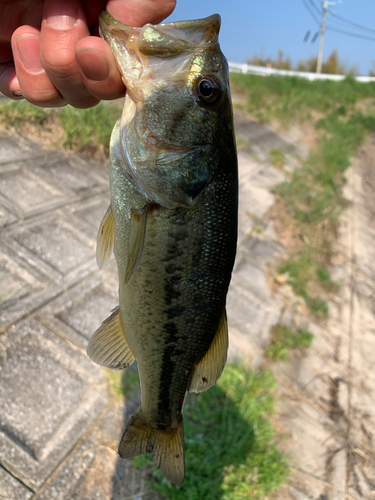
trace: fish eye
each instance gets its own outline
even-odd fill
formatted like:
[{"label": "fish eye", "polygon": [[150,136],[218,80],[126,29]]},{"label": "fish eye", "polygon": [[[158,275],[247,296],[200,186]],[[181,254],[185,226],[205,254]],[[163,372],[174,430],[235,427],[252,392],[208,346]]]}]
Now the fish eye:
[{"label": "fish eye", "polygon": [[221,98],[222,92],[222,87],[214,78],[207,76],[198,79],[195,89],[196,89],[196,94],[197,100],[203,104],[210,105],[214,104]]}]

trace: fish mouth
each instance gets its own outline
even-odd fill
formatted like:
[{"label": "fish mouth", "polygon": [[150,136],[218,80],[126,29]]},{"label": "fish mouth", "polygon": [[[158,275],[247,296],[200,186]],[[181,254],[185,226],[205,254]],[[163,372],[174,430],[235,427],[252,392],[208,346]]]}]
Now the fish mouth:
[{"label": "fish mouth", "polygon": [[133,92],[134,83],[147,73],[152,74],[150,67],[150,59],[158,58],[167,62],[172,58],[178,59],[179,54],[196,52],[218,43],[218,39],[221,23],[220,15],[216,14],[203,19],[163,23],[157,25],[147,24],[139,28],[135,28],[125,24],[113,18],[107,11],[103,11],[99,17],[100,34],[111,47],[124,82],[129,91]]},{"label": "fish mouth", "polygon": [[[135,28],[125,24],[115,19],[106,11],[102,11],[99,17],[99,23],[102,36],[108,41],[112,38],[116,37],[120,37],[126,40],[135,35],[137,36],[137,47],[140,52],[146,56],[155,55],[158,57],[169,57],[177,53],[199,45],[205,45],[218,40],[221,23],[221,18],[219,14],[214,14],[208,17],[202,19],[162,23],[157,25],[147,24],[139,28]],[[130,44],[134,41],[130,39]]]}]

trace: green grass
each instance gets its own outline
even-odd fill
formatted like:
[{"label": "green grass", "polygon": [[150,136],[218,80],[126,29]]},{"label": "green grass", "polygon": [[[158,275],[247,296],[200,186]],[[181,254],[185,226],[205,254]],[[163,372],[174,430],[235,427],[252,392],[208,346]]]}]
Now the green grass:
[{"label": "green grass", "polygon": [[159,492],[164,498],[172,500],[228,500],[263,499],[286,480],[288,473],[286,459],[278,450],[276,444],[278,438],[270,423],[270,419],[274,411],[274,401],[275,381],[270,372],[266,371],[256,373],[239,366],[227,366],[217,384],[208,391],[198,395],[188,395],[184,411],[184,420],[186,451],[186,478],[183,486],[179,489],[167,481],[152,463],[152,458],[143,456],[135,458],[132,463],[138,467],[148,465],[153,471],[152,488]]},{"label": "green grass", "polygon": [[139,381],[138,370],[132,367],[132,368],[129,367],[125,372],[104,368],[104,371],[110,388],[112,393],[115,398],[126,398],[135,394],[133,393],[139,392]]},{"label": "green grass", "polygon": [[367,84],[360,83],[350,76],[341,82],[327,81],[310,81],[301,78],[276,76],[262,77],[254,75],[230,74],[230,80],[232,85],[248,92],[249,97],[246,110],[266,121],[276,119],[283,125],[289,125],[296,121],[303,121],[309,119],[311,112],[315,111],[325,114],[339,108],[342,114],[353,107],[359,99],[370,98],[375,99],[375,83],[371,82]]},{"label": "green grass", "polygon": [[269,153],[270,159],[271,164],[278,168],[280,168],[284,166],[285,162],[285,157],[284,153],[281,149],[277,148],[273,148]]},{"label": "green grass", "polygon": [[341,192],[345,182],[345,171],[350,164],[351,157],[368,133],[375,130],[375,115],[365,115],[355,112],[344,119],[339,113],[331,113],[317,123],[317,129],[323,132],[318,146],[310,155],[301,168],[293,172],[290,178],[275,189],[284,199],[289,214],[294,220],[301,234],[303,244],[299,254],[288,259],[280,268],[280,272],[289,272],[289,282],[297,295],[302,296],[313,313],[326,317],[328,316],[328,306],[324,298],[310,293],[312,283],[317,282],[325,292],[336,292],[339,285],[331,280],[328,269],[332,257],[333,247],[336,237],[339,217],[347,205]]},{"label": "green grass", "polygon": [[297,331],[292,330],[282,325],[276,325],[272,330],[272,341],[266,350],[266,356],[274,360],[279,360],[288,361],[290,351],[296,349],[303,347],[310,347],[314,337],[312,333],[304,329]]},{"label": "green grass", "polygon": [[[295,123],[301,123],[314,117],[318,138],[318,143],[301,167],[287,176],[287,180],[276,187],[275,191],[283,200],[292,223],[298,250],[292,251],[286,261],[279,268],[280,273],[288,273],[288,283],[292,286],[295,293],[304,299],[311,312],[315,315],[325,318],[329,315],[327,294],[337,292],[340,286],[332,280],[329,272],[338,225],[339,218],[346,206],[342,193],[342,189],[345,183],[345,173],[357,148],[369,133],[375,130],[375,83],[360,83],[349,77],[340,82],[326,81],[313,82],[293,77],[263,77],[236,74],[231,76],[231,82],[241,89],[247,89],[249,97],[246,110],[264,120],[276,120],[281,126],[288,126]],[[366,113],[359,111],[358,103],[366,98]],[[279,152],[270,151],[271,161],[278,162]]]},{"label": "green grass", "polygon": [[115,104],[101,103],[94,108],[86,109],[76,109],[70,106],[54,109],[47,109],[34,106],[25,101],[12,102],[8,101],[0,105],[0,122],[3,126],[19,128],[25,125],[34,125],[52,131],[58,138],[52,146],[59,146],[79,152],[84,152],[94,156],[101,152],[108,156],[110,138],[113,127],[121,112],[119,106]]}]

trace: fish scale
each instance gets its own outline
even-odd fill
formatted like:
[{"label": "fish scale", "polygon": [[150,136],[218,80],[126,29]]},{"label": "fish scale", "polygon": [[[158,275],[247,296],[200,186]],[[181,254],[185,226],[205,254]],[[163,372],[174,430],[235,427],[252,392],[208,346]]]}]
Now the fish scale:
[{"label": "fish scale", "polygon": [[112,134],[110,150],[110,179],[111,203],[99,230],[97,255],[98,265],[103,265],[113,251],[117,261],[119,280],[119,306],[95,333],[89,343],[88,354],[96,363],[116,369],[124,369],[137,359],[141,389],[141,406],[129,422],[120,443],[119,454],[126,459],[147,452],[152,453],[156,464],[167,478],[180,487],[185,476],[183,422],[182,412],[187,391],[201,392],[212,386],[220,375],[226,361],[228,341],[225,303],[235,257],[237,236],[238,174],[227,63],[217,42],[221,19],[216,15],[204,19],[133,28],[120,23],[104,12],[100,18],[101,33],[111,46],[127,89],[123,113]]}]

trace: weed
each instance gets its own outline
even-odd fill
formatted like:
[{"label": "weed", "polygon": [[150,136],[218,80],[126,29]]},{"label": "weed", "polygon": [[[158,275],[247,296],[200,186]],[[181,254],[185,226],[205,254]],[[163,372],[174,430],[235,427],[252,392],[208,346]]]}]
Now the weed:
[{"label": "weed", "polygon": [[71,149],[75,151],[88,153],[94,157],[101,152],[102,156],[108,154],[110,137],[114,125],[120,114],[120,110],[118,106],[114,104],[107,104],[101,103],[96,107],[88,109],[76,109],[69,106],[58,109],[47,109],[36,107],[24,101],[18,102],[6,102],[0,105],[0,123],[4,125],[19,128],[27,124],[42,126],[46,128],[55,128],[62,133],[53,134],[57,137],[61,136],[63,137],[59,144],[53,144],[54,146],[61,145],[67,149]]},{"label": "weed", "polygon": [[281,149],[277,148],[273,149],[269,152],[271,164],[278,168],[280,168],[284,166],[285,162],[285,157],[284,153]]},{"label": "weed", "polygon": [[6,101],[5,103],[1,103],[0,108],[0,123],[4,124],[5,126],[18,127],[25,124],[33,124],[42,126],[46,126],[51,119],[56,114],[56,110],[50,109],[40,108],[32,105],[26,101],[21,101],[17,102],[11,101]]},{"label": "weed", "polygon": [[[288,473],[285,457],[276,449],[276,434],[270,423],[270,418],[273,412],[275,382],[272,375],[266,371],[256,373],[237,366],[227,366],[217,384],[208,391],[199,395],[189,395],[185,407],[184,419],[186,450],[186,478],[183,486],[179,489],[171,485],[153,465],[153,487],[169,500],[199,500],[203,498],[207,500],[262,499],[285,481]],[[138,457],[132,461],[138,467],[151,463],[149,457]]]},{"label": "weed", "polygon": [[138,370],[134,367],[129,367],[125,372],[113,370],[105,368],[104,369],[105,374],[110,388],[114,397],[117,398],[130,397],[139,391],[139,379]]},{"label": "weed", "polygon": [[248,91],[247,110],[253,114],[261,113],[262,120],[277,119],[281,125],[287,126],[295,121],[305,121],[313,110],[325,114],[341,107],[340,114],[345,108],[345,112],[352,110],[356,101],[360,99],[371,98],[375,95],[375,83],[371,82],[367,84],[360,83],[350,76],[340,82],[324,80],[311,82],[305,79],[294,77],[275,76],[263,77],[253,75],[231,74],[231,84],[235,87]]},{"label": "weed", "polygon": [[122,398],[124,394],[123,391],[122,376],[122,372],[104,368],[104,370],[108,383],[109,386],[113,395],[116,399],[118,398]]},{"label": "weed", "polygon": [[72,108],[70,105],[62,109],[59,115],[60,122],[64,132],[63,146],[68,149],[72,149],[76,151],[84,151],[90,153],[94,153],[98,148],[102,148],[105,154],[108,154],[109,150],[110,137],[115,123],[119,117],[121,112],[116,105],[105,105],[101,102],[98,106],[84,110]]},{"label": "weed", "polygon": [[264,230],[264,228],[262,226],[258,225],[254,225],[251,232],[253,232],[259,234],[263,232]]},{"label": "weed", "polygon": [[302,347],[307,347],[311,346],[314,337],[312,333],[307,330],[294,331],[282,325],[277,325],[273,327],[271,334],[272,336],[272,342],[266,350],[266,355],[273,360],[278,360],[289,361],[289,351],[295,349]]}]

